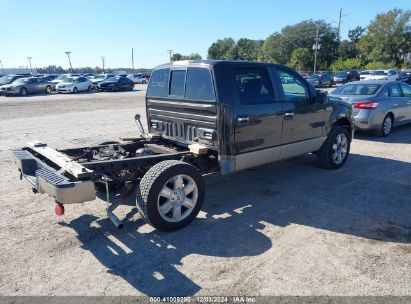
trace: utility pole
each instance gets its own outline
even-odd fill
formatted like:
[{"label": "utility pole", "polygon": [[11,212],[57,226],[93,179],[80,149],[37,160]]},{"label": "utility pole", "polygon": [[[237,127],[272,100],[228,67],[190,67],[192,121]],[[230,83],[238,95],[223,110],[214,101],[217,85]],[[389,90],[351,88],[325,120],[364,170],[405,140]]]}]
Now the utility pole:
[{"label": "utility pole", "polygon": [[132,69],[134,73],[134,51],[132,47]]},{"label": "utility pole", "polygon": [[0,64],[4,75],[5,75],[5,71],[1,60],[0,59]]},{"label": "utility pole", "polygon": [[71,73],[73,73],[73,70],[70,57],[71,52],[70,51],[66,51],[65,53],[68,57],[69,62],[71,70]]},{"label": "utility pole", "polygon": [[172,54],[174,50],[167,50],[167,52],[169,53],[170,63],[172,60]]},{"label": "utility pole", "polygon": [[339,17],[338,26],[337,35],[337,39],[340,40],[340,30],[341,26],[342,12],[342,8],[340,8]]},{"label": "utility pole", "polygon": [[32,77],[33,75],[32,66],[31,61],[32,57],[27,57],[27,59],[28,59],[31,73]]},{"label": "utility pole", "polygon": [[105,66],[105,57],[103,56],[101,57],[102,63],[102,71],[104,74]]},{"label": "utility pole", "polygon": [[317,56],[317,52],[321,47],[322,46],[318,43],[319,41],[319,25],[317,25],[316,34],[315,42],[312,48],[313,48],[314,52],[315,52],[314,63],[314,69],[313,74],[317,73],[316,72]]}]

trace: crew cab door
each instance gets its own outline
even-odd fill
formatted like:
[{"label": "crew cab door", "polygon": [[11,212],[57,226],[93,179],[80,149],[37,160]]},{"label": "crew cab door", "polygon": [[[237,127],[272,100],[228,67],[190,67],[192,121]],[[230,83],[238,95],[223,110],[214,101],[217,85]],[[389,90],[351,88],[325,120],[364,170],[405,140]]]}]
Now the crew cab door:
[{"label": "crew cab door", "polygon": [[269,73],[267,67],[263,65],[259,66],[254,65],[250,66],[245,65],[243,66],[233,66],[234,84],[234,117],[235,139],[235,153],[240,154],[273,147],[281,145],[282,119],[282,106],[279,102],[273,87],[272,78]]},{"label": "crew cab door", "polygon": [[[288,69],[277,68],[276,70],[278,87],[280,88],[280,97],[284,114],[281,145],[284,145],[318,138],[323,136],[323,129],[325,125],[325,104],[316,102],[313,91],[300,75],[293,71]],[[281,81],[283,79],[287,79],[287,82]]]}]

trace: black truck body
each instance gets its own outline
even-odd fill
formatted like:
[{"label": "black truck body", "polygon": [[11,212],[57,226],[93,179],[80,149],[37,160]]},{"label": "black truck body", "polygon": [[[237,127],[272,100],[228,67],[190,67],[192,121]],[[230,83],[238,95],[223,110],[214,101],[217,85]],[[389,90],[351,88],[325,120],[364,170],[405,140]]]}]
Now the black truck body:
[{"label": "black truck body", "polygon": [[[226,174],[311,152],[317,153],[321,165],[326,168],[336,169],[342,166],[347,159],[354,129],[350,104],[329,100],[326,94],[316,90],[295,71],[285,66],[265,63],[199,60],[168,63],[155,68],[152,74],[146,94],[146,107],[148,130],[138,137],[125,139],[121,142],[110,142],[99,145],[74,149],[54,150],[41,143],[31,143],[26,147],[14,150],[22,176],[28,180],[36,192],[46,193],[55,198],[61,214],[61,206],[68,203],[77,203],[95,199],[95,188],[107,192],[118,189],[125,185],[133,185],[137,188],[136,203],[141,214],[156,228],[169,231],[183,227],[193,220],[201,208],[205,192],[201,175],[216,172]],[[121,228],[121,222],[112,213],[112,208],[108,208],[108,214],[117,226]],[[137,124],[141,125],[137,114]]]}]

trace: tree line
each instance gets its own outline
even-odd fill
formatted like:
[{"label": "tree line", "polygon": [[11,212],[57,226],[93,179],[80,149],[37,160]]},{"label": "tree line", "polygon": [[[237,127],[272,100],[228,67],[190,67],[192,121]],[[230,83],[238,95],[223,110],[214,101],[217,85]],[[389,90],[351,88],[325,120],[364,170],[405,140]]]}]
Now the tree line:
[{"label": "tree line", "polygon": [[[107,73],[111,73],[117,71],[124,71],[128,73],[150,73],[152,69],[137,68],[139,69],[123,68],[105,68],[104,70],[100,67],[82,67],[80,68],[74,68],[73,71],[75,73],[83,73],[81,74],[90,73],[94,74]],[[56,74],[71,73],[71,69],[64,69],[63,67],[54,65],[49,65],[49,66],[41,68],[37,68],[37,73],[42,74]]]},{"label": "tree line", "polygon": [[341,40],[337,28],[322,20],[306,20],[293,25],[286,26],[279,32],[275,32],[265,40],[255,40],[242,38],[237,41],[231,38],[219,39],[208,48],[208,59],[259,61],[284,64],[299,70],[308,71],[313,70],[314,60],[314,52],[313,48],[317,27],[319,32],[319,42],[321,46],[317,54],[317,70],[340,70],[359,69],[410,68],[411,66],[405,55],[411,51],[411,11],[396,8],[385,13],[378,14],[365,28],[358,26],[348,31],[348,39]]}]

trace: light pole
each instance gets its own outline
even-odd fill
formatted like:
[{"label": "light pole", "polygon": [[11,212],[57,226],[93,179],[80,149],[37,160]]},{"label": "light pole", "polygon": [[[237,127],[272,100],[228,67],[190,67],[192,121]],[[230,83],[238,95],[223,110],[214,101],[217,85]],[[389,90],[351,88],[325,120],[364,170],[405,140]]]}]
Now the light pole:
[{"label": "light pole", "polygon": [[32,57],[27,57],[27,59],[28,59],[31,73],[32,77],[33,75],[32,66],[31,61]]},{"label": "light pole", "polygon": [[70,51],[66,51],[65,53],[68,57],[69,62],[71,70],[71,73],[73,73],[73,70],[70,57],[71,52]]},{"label": "light pole", "polygon": [[315,41],[315,42],[312,48],[313,48],[315,54],[314,59],[314,69],[313,74],[317,73],[316,72],[317,55],[317,51],[321,48],[321,45],[317,42],[319,42],[319,36],[318,38],[319,32],[319,26],[317,26]]},{"label": "light pole", "polygon": [[0,59],[0,64],[4,75],[5,75],[5,71],[1,60]]},{"label": "light pole", "polygon": [[102,71],[104,74],[105,64],[105,60],[104,56],[101,57],[102,63]]},{"label": "light pole", "polygon": [[174,50],[167,50],[167,52],[169,53],[170,63],[172,60],[172,54]]}]

